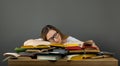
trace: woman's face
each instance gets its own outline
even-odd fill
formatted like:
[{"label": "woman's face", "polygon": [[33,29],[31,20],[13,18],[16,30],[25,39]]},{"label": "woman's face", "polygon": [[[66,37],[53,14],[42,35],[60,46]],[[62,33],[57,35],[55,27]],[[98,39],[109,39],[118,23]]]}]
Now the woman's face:
[{"label": "woman's face", "polygon": [[47,40],[51,42],[52,43],[62,43],[61,37],[59,33],[54,30],[49,30],[46,36]]}]

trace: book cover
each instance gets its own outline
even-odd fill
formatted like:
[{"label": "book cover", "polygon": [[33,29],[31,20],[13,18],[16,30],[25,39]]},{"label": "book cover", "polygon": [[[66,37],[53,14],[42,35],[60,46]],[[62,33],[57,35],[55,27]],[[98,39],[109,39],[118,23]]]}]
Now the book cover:
[{"label": "book cover", "polygon": [[62,57],[60,55],[37,55],[37,60],[58,60]]}]

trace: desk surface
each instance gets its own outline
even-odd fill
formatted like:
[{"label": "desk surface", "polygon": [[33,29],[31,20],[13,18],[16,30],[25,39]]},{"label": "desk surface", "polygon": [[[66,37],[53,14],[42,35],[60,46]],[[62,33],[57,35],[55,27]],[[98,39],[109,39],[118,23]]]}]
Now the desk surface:
[{"label": "desk surface", "polygon": [[49,66],[47,65],[52,66],[77,66],[77,65],[81,66],[79,65],[84,66],[118,66],[118,60],[114,58],[110,57],[112,58],[108,58],[94,59],[89,59],[79,60],[73,61],[69,61],[62,59],[55,62],[46,61],[42,61],[34,59],[33,59],[26,57],[27,58],[23,57],[21,57],[17,59],[9,59],[8,62],[8,66]]}]

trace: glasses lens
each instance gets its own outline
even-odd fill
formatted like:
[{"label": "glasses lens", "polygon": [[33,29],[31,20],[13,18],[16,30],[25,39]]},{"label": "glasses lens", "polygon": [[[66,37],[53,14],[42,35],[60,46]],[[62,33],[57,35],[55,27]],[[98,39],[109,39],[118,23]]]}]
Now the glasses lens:
[{"label": "glasses lens", "polygon": [[59,33],[55,33],[49,40],[50,41],[54,41],[55,38],[57,38],[57,34]]}]

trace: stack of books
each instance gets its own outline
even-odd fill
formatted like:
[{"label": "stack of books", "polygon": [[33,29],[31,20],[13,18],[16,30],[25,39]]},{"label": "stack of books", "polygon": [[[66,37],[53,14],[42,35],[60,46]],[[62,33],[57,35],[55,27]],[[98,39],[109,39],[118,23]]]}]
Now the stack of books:
[{"label": "stack of books", "polygon": [[73,53],[77,51],[81,51],[82,49],[79,44],[65,44],[65,49],[69,51],[69,53],[72,53],[73,51]]},{"label": "stack of books", "polygon": [[100,52],[99,48],[98,50],[97,47],[92,46],[92,44],[86,43],[85,42],[81,48],[79,45],[80,44],[66,44],[66,46],[65,46],[67,50],[68,50],[71,55],[71,53],[73,54],[76,53],[74,54],[81,53],[96,53]]},{"label": "stack of books", "polygon": [[61,48],[57,48],[55,49],[54,49],[51,51],[39,53],[37,55],[37,59],[40,60],[54,60],[55,61],[65,57],[67,54],[67,50]]},{"label": "stack of books", "polygon": [[25,44],[19,48],[15,48],[16,53],[5,53],[4,56],[17,57],[22,57],[20,56],[29,57],[39,60],[50,60],[54,61],[64,58],[68,57],[67,58],[66,60],[78,60],[85,59],[89,58],[96,57],[96,56],[99,52],[100,58],[101,56],[102,55],[107,55],[108,57],[108,55],[112,56],[108,53],[101,53],[100,52],[100,50],[96,47],[92,45],[94,45],[96,44],[92,41],[84,42],[82,46],[81,47],[79,43],[75,43],[71,44],[73,43],[59,44],[51,44],[48,42],[46,42],[42,40],[37,40],[39,39],[35,40],[31,39],[32,40],[29,40],[23,43]]}]

